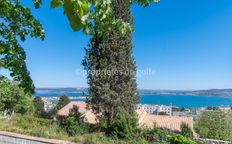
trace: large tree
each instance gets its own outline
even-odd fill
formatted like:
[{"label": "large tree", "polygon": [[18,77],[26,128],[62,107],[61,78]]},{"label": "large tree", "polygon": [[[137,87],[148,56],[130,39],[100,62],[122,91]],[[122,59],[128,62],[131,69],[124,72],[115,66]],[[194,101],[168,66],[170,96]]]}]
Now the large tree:
[{"label": "large tree", "polygon": [[[92,108],[99,116],[103,120],[107,122],[107,125],[110,125],[112,121],[115,117],[119,109],[124,108],[122,109],[132,114],[135,112],[135,107],[139,100],[139,98],[136,86],[135,73],[135,62],[132,53],[131,33],[127,32],[128,33],[122,34],[118,33],[117,29],[113,29],[111,25],[112,30],[105,34],[108,36],[103,36],[99,34],[99,29],[95,29],[96,33],[91,40],[90,46],[87,50],[85,59],[83,63],[88,73],[89,92],[90,96],[88,100]],[[131,4],[129,0],[112,0],[112,8],[115,19],[119,19],[127,23],[132,24],[132,18],[130,10],[130,6]],[[100,23],[97,27],[104,29]]]},{"label": "large tree", "polygon": [[2,68],[6,69],[10,71],[10,75],[14,78],[15,81],[18,81],[20,86],[23,87],[26,92],[33,93],[34,91],[34,86],[25,62],[26,58],[26,54],[23,48],[19,43],[25,41],[27,36],[34,37],[38,37],[44,40],[44,33],[41,25],[39,21],[34,18],[31,14],[30,9],[22,6],[19,0],[1,0],[0,3],[0,69]]},{"label": "large tree", "polygon": [[143,6],[148,6],[150,2],[157,2],[160,0],[82,0],[52,0],[51,5],[54,8],[63,7],[65,13],[69,20],[70,24],[74,31],[77,31],[82,29],[85,34],[90,34],[92,37],[89,47],[86,51],[86,55],[83,64],[88,73],[89,93],[88,101],[89,105],[99,117],[102,120],[109,126],[117,114],[119,109],[134,115],[135,108],[139,98],[136,85],[135,74],[136,69],[134,60],[132,53],[131,33],[133,30],[133,21],[130,8],[133,3],[136,2]]}]

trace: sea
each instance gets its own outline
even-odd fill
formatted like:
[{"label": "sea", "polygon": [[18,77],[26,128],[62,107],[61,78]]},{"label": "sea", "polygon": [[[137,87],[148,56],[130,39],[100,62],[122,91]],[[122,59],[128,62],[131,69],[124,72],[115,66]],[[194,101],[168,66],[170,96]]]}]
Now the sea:
[{"label": "sea", "polygon": [[[187,108],[197,108],[211,106],[232,106],[232,97],[214,96],[202,96],[182,95],[173,95],[165,94],[167,95],[153,94],[141,94],[140,97],[140,103],[143,104],[152,104],[167,105],[171,105],[176,107]],[[77,97],[71,100],[76,101],[82,101],[86,99],[77,98],[84,95],[81,93],[62,93],[64,94],[58,93],[37,93],[33,96],[48,97],[58,97],[65,94],[66,95],[72,97]]]}]

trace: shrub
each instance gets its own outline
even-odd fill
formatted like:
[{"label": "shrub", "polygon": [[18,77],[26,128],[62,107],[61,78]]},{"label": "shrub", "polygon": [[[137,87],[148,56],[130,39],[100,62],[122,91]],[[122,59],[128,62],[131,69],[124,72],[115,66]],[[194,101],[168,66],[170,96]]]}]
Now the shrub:
[{"label": "shrub", "polygon": [[87,132],[87,125],[85,124],[80,123],[77,121],[76,121],[75,117],[67,117],[69,118],[65,119],[64,123],[63,123],[65,131],[70,135],[73,136],[78,134],[82,134],[86,132]]},{"label": "shrub", "polygon": [[167,137],[168,133],[167,131],[161,130],[157,128],[152,128],[154,129],[142,129],[140,135],[141,137],[142,135],[142,139],[144,139],[149,142],[156,143],[154,142],[158,143],[162,143],[167,141]]},{"label": "shrub", "polygon": [[70,110],[69,116],[62,121],[61,122],[60,124],[69,135],[73,136],[78,134],[82,134],[86,132],[88,132],[88,124],[85,123],[83,119],[82,114],[78,112],[79,107],[72,107],[74,108]]},{"label": "shrub", "polygon": [[9,119],[4,119],[0,121],[0,130],[14,132],[24,134],[28,134],[34,136],[44,137],[51,138],[58,138],[60,139],[67,138],[67,136],[66,132],[55,123],[54,124],[51,120],[35,117],[32,115],[21,115],[15,114],[14,116]]},{"label": "shrub", "polygon": [[172,135],[168,137],[168,142],[170,142],[170,144],[198,144],[191,139],[186,137],[185,137],[181,135],[175,134]]},{"label": "shrub", "polygon": [[14,112],[22,114],[26,114],[34,112],[33,111],[33,106],[31,98],[31,94],[25,92],[23,88],[21,88],[17,82],[8,80],[7,78],[1,77],[0,78],[0,111],[8,111],[9,113],[10,114]]},{"label": "shrub", "polygon": [[47,119],[38,118],[31,115],[27,115],[19,116],[20,115],[16,116],[12,119],[15,121],[15,125],[24,129],[34,129],[44,127],[46,127],[52,124],[52,121]]},{"label": "shrub", "polygon": [[192,130],[191,129],[188,124],[184,123],[182,123],[181,126],[181,134],[186,137],[192,138],[193,136]]},{"label": "shrub", "polygon": [[120,109],[122,110],[119,110],[116,116],[113,120],[111,124],[109,125],[108,130],[108,134],[109,134],[114,137],[122,139],[123,138],[127,138],[131,137],[134,132],[135,132],[137,125],[137,120],[135,115],[131,115],[126,112],[127,111]]}]

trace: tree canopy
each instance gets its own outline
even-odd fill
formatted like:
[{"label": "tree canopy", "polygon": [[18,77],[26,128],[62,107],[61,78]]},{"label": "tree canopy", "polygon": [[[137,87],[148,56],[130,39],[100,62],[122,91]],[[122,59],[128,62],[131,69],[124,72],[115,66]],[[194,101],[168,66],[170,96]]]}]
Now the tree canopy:
[{"label": "tree canopy", "polygon": [[26,55],[24,50],[20,43],[25,41],[27,36],[34,38],[39,38],[43,40],[45,36],[44,35],[44,31],[40,22],[33,17],[31,13],[29,8],[26,8],[22,6],[19,0],[1,0],[0,3],[0,68],[6,69],[10,71],[10,76],[14,78],[15,81],[18,81],[20,86],[24,88],[26,92],[34,93],[34,86],[25,62],[26,58]]},{"label": "tree canopy", "polygon": [[195,124],[194,127],[196,131],[200,136],[201,137],[213,139],[218,139],[231,141],[232,137],[232,124],[231,126],[232,120],[232,112],[230,111],[226,112],[220,111],[206,111],[202,113]]},{"label": "tree canopy", "polygon": [[35,113],[36,115],[41,117],[45,117],[46,113],[45,115],[45,111],[44,106],[45,106],[44,102],[41,97],[35,97],[33,100],[34,107],[35,109]]},{"label": "tree canopy", "polygon": [[58,102],[56,106],[56,109],[59,110],[65,106],[69,103],[70,103],[70,101],[68,97],[69,96],[64,95],[60,97]]},{"label": "tree canopy", "polygon": [[[104,34],[112,29],[115,29],[122,34],[133,31],[133,28],[131,24],[115,17],[114,14],[112,4],[112,0],[51,0],[51,7],[54,8],[58,8],[62,7],[68,19],[73,30],[76,31],[82,30],[86,34],[95,35],[93,34],[98,33],[98,35],[106,35]],[[157,3],[161,0],[131,0],[131,5],[135,2],[144,7],[148,6],[148,5],[153,2]],[[33,0],[36,6],[39,7],[41,4],[41,0]],[[94,30],[98,29],[98,31]]]},{"label": "tree canopy", "polygon": [[14,112],[24,114],[33,112],[33,106],[31,97],[29,94],[25,93],[23,89],[19,87],[17,82],[11,81],[5,78],[1,77],[0,80],[0,111],[5,111],[11,114],[12,113]]}]

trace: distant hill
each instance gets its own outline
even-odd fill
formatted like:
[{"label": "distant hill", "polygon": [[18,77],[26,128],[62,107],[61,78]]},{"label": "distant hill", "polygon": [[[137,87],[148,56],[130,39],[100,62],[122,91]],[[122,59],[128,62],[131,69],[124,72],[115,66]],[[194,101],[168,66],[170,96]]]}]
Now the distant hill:
[{"label": "distant hill", "polygon": [[140,92],[144,94],[164,94],[181,95],[189,95],[202,96],[200,95],[205,96],[219,96],[232,97],[232,89],[210,89],[208,90],[193,90],[195,91],[187,90],[182,90],[184,91],[178,90],[141,90]]},{"label": "distant hill", "polygon": [[198,90],[190,92],[190,94],[197,95],[205,95],[220,96],[225,96],[232,97],[232,89],[211,89],[207,90]]},{"label": "distant hill", "polygon": [[[187,90],[149,90],[141,89],[139,90],[140,94],[158,94],[162,95],[166,94],[177,95],[193,95],[197,96],[201,95],[208,96],[217,96],[232,97],[232,89],[218,89],[200,90],[193,90],[195,91]],[[88,89],[86,88],[37,88],[36,91],[38,93],[81,93],[83,92],[88,93]]]},{"label": "distant hill", "polygon": [[83,92],[87,92],[87,88],[36,88],[36,93],[74,93]]}]

